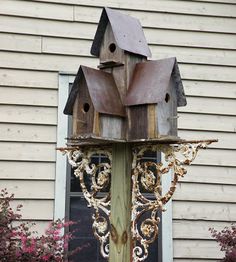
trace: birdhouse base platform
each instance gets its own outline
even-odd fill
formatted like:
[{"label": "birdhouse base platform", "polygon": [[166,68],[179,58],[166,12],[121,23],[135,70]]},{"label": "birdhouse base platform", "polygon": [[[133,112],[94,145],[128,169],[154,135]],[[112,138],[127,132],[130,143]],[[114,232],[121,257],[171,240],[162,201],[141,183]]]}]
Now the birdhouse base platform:
[{"label": "birdhouse base platform", "polygon": [[77,137],[72,137],[66,138],[67,142],[67,146],[81,146],[96,146],[111,145],[117,143],[127,143],[135,145],[161,144],[181,144],[192,143],[211,142],[215,142],[219,141],[217,139],[203,140],[186,140],[176,136],[162,136],[157,138],[145,139],[137,139],[133,140],[119,139],[103,137],[96,136],[92,134],[86,134],[88,135],[84,135]]}]

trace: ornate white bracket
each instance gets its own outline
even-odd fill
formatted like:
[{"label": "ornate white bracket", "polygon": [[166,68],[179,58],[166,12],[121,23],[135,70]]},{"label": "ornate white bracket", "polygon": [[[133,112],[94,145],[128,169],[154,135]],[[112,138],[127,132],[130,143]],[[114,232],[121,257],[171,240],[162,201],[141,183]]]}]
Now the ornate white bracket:
[{"label": "ornate white bracket", "polygon": [[[204,148],[212,142],[207,141],[205,142],[170,145],[165,144],[141,146],[134,148],[133,153],[132,176],[132,208],[131,231],[133,242],[133,261],[136,262],[144,261],[148,256],[148,247],[157,238],[158,232],[158,225],[160,221],[159,212],[165,211],[164,205],[170,200],[176,189],[177,182],[179,181],[179,178],[184,176],[187,172],[185,165],[190,165],[195,158],[199,149]],[[142,158],[145,152],[151,152],[162,152],[165,157],[164,163],[149,162],[142,162]],[[162,192],[162,176],[167,174],[172,169],[173,179],[170,188],[164,195]],[[144,189],[149,195],[148,199],[143,193]],[[150,194],[152,195],[152,199],[150,199]]]},{"label": "ornate white bracket", "polygon": [[[79,178],[80,182],[81,189],[86,200],[88,204],[88,207],[92,207],[95,211],[92,217],[93,221],[92,227],[95,237],[99,240],[101,245],[100,248],[101,253],[104,258],[108,258],[109,254],[109,235],[110,223],[109,219],[110,215],[110,189],[105,191],[105,189],[109,186],[111,177],[111,166],[112,164],[111,149],[87,148],[80,149],[72,148],[66,148],[62,150],[67,156],[70,164],[74,169],[74,175]],[[92,157],[97,155],[101,155],[106,156],[107,162],[95,165],[92,161]],[[103,196],[99,195],[99,192],[103,192]],[[85,183],[85,181],[89,181],[89,183]]]},{"label": "ornate white bracket", "polygon": [[[133,262],[137,262],[144,261],[148,256],[148,249],[150,244],[154,242],[158,235],[158,225],[160,221],[159,212],[165,211],[165,204],[170,200],[176,189],[177,181],[187,173],[186,165],[190,165],[195,158],[199,149],[204,148],[216,140],[209,140],[205,141],[191,141],[191,143],[173,144],[162,144],[135,146],[133,147],[132,178],[132,203],[131,232],[133,244]],[[92,226],[95,237],[100,241],[101,245],[100,250],[103,257],[108,259],[109,255],[110,215],[110,188],[107,188],[110,184],[112,168],[112,149],[108,147],[103,149],[101,147],[93,148],[89,147],[77,148],[58,148],[67,155],[69,163],[74,169],[74,175],[79,178],[82,191],[84,196],[88,203],[88,207],[93,207],[95,211],[93,215],[93,224]],[[150,161],[146,162],[142,161],[145,152],[162,152],[165,157],[165,161],[158,163]],[[162,191],[162,176],[167,174],[171,169],[173,176],[171,185],[168,191],[164,195]],[[92,157],[100,154],[106,157],[107,162],[96,165],[92,163]],[[151,199],[146,197],[144,192],[152,195]],[[103,196],[99,195],[99,192],[103,192]],[[84,183],[89,180],[90,183]]]}]

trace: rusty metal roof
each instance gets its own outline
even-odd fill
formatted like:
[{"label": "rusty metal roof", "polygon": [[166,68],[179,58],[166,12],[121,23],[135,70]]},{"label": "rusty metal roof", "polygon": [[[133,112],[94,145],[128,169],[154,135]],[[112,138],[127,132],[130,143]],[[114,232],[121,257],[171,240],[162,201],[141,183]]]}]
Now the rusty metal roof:
[{"label": "rusty metal roof", "polygon": [[80,66],[67,101],[63,114],[72,115],[73,111],[73,106],[77,96],[79,92],[80,84],[80,80],[83,76],[86,82],[91,99],[94,107],[97,112],[112,115],[125,116],[125,109],[122,104],[118,90],[112,75],[109,73],[102,71],[83,66]]},{"label": "rusty metal roof", "polygon": [[136,64],[135,70],[133,76],[125,101],[125,105],[132,106],[130,105],[150,104],[154,104],[159,102],[164,101],[171,76],[172,76],[174,80],[177,93],[177,106],[184,106],[187,104],[185,95],[176,58],[169,58],[160,60],[149,61]]},{"label": "rusty metal roof", "polygon": [[110,22],[113,33],[118,47],[124,50],[132,53],[141,55],[147,57],[151,57],[151,53],[149,48],[141,25],[138,19],[132,17],[128,15],[123,14],[117,11],[113,10],[109,8],[104,8],[101,15],[100,19],[91,49],[91,54],[98,57],[100,53],[100,49],[103,38],[108,22]]}]

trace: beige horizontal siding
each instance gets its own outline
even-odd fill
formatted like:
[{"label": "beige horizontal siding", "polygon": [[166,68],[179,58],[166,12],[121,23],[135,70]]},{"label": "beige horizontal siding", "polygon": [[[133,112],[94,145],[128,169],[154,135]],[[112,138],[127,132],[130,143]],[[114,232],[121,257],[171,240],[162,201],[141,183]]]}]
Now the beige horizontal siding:
[{"label": "beige horizontal siding", "polygon": [[179,113],[179,120],[178,118],[179,124],[179,128],[182,129],[192,130],[217,131],[230,132],[234,132],[235,134],[236,126],[236,117],[234,116],[213,115],[205,114],[184,113]]},{"label": "beige horizontal siding", "polygon": [[1,122],[8,123],[22,123],[29,124],[27,123],[34,124],[57,125],[57,109],[53,107],[47,107],[29,106],[7,105],[0,105],[0,114]]},{"label": "beige horizontal siding", "polygon": [[53,219],[53,204],[54,206],[53,200],[31,200],[29,199],[25,200],[22,199],[18,200],[14,200],[11,207],[16,208],[17,205],[22,204],[23,206],[21,214],[22,214],[22,219],[27,220],[44,220],[48,221]]},{"label": "beige horizontal siding", "polygon": [[48,221],[53,218],[57,119],[58,93],[58,72],[76,73],[80,64],[96,67],[99,60],[90,56],[90,48],[102,7],[107,6],[119,9],[140,19],[144,26],[144,31],[153,54],[152,59],[158,59],[174,56],[178,59],[188,101],[187,107],[179,108],[179,135],[187,139],[218,138],[220,142],[210,146],[210,150],[202,150],[177,189],[173,203],[174,262],[203,262],[216,261],[223,256],[218,247],[209,234],[208,227],[215,226],[218,230],[236,219],[236,205],[234,195],[236,188],[235,172],[236,168],[235,156],[236,142],[236,103],[236,58],[236,4],[235,0],[175,1],[145,1],[103,0],[60,0],[14,1],[0,1],[0,89],[1,93],[0,104],[0,167],[1,185],[15,192],[16,198],[15,204],[23,203],[23,218],[27,220],[35,220],[39,222],[38,227],[42,233]]},{"label": "beige horizontal siding", "polygon": [[[180,180],[182,181],[198,183],[217,184],[227,184],[236,186],[236,181],[235,177],[236,169],[235,167],[215,166],[192,165],[188,167],[188,171],[187,175],[183,178]],[[222,151],[223,155],[224,151]]]},{"label": "beige horizontal siding", "polygon": [[74,18],[73,11],[73,6],[57,5],[51,4],[47,4],[28,1],[21,1],[7,0],[7,4],[3,1],[0,2],[0,14],[5,15],[19,16],[23,16],[37,18],[53,19],[58,20],[66,20],[73,21],[73,16]]},{"label": "beige horizontal siding", "polygon": [[184,258],[188,259],[193,258],[200,258],[216,259],[220,259],[223,255],[224,253],[219,249],[218,244],[216,241],[196,240],[176,240],[175,242],[174,253],[174,257],[177,258]]},{"label": "beige horizontal siding", "polygon": [[1,151],[0,152],[0,159],[3,160],[10,160],[8,161],[15,160],[27,161],[46,162],[55,162],[56,158],[56,148],[55,144],[37,143],[7,142],[0,142]]},{"label": "beige horizontal siding", "polygon": [[212,81],[211,82],[205,81],[201,81],[185,80],[183,81],[184,85],[186,94],[190,96],[210,97],[227,98],[235,99],[236,97],[236,87],[235,83],[218,82]]},{"label": "beige horizontal siding", "polygon": [[45,142],[56,143],[56,126],[35,125],[27,124],[22,124],[4,123],[0,123],[0,140],[4,141],[25,142]]},{"label": "beige horizontal siding", "polygon": [[212,240],[212,238],[211,234],[209,230],[211,228],[215,228],[216,230],[220,230],[226,226],[231,226],[230,222],[209,221],[195,221],[179,220],[175,220],[174,223],[174,227],[173,236],[175,239],[179,239],[183,238],[187,240],[188,239],[208,240]]},{"label": "beige horizontal siding", "polygon": [[[180,201],[192,201],[213,202],[234,203],[236,203],[235,192],[235,185],[219,185],[199,183],[185,183],[181,182],[177,187],[177,189],[173,199]],[[214,192],[218,192],[214,194],[211,193]]]},{"label": "beige horizontal siding", "polygon": [[40,2],[55,3],[71,4],[76,5],[83,5],[94,7],[94,6],[99,7],[107,6],[115,8],[129,9],[134,10],[140,10],[160,12],[177,13],[182,13],[199,15],[216,16],[226,16],[235,17],[235,8],[230,5],[225,4],[223,5],[217,3],[230,3],[232,4],[236,2],[233,0],[219,0],[213,1],[215,0],[201,1],[206,3],[198,3],[198,1],[175,1],[171,0],[166,3],[166,1],[160,0],[151,1],[153,0],[147,0],[144,2],[141,1],[137,6],[137,3],[133,1],[122,2],[122,6],[119,1],[115,0],[98,0],[95,2],[92,0],[87,0],[86,3],[82,0],[35,0]]},{"label": "beige horizontal siding", "polygon": [[25,105],[29,105],[44,106],[57,107],[57,90],[36,89],[13,87],[0,86],[0,91],[1,95],[0,100],[0,104],[6,104]]},{"label": "beige horizontal siding", "polygon": [[[148,13],[135,10],[136,11],[129,11],[121,10],[126,14],[137,17],[140,21],[143,27],[171,29],[183,30],[211,32],[236,33],[236,23],[235,19],[228,17],[229,18],[203,16],[199,19],[191,15],[185,14],[174,14],[168,13],[168,15],[165,13],[158,13],[150,12]],[[84,22],[96,23],[99,19],[101,11],[101,8],[78,6],[80,7],[75,7],[75,21]],[[88,17],[88,12],[90,14]]]},{"label": "beige horizontal siding", "polygon": [[19,159],[15,161],[14,162],[11,158],[11,162],[1,160],[0,164],[0,168],[1,178],[2,179],[12,180],[14,183],[14,180],[30,180],[28,181],[35,180],[54,180],[55,178],[55,163],[49,162],[41,162],[23,161],[19,161]]},{"label": "beige horizontal siding", "polygon": [[[59,37],[72,38],[87,39],[92,40],[94,36],[96,29],[96,24],[86,23],[58,21],[51,20],[35,19],[22,17],[0,16],[0,31],[5,32],[27,34],[39,35],[44,36],[55,36]],[[176,30],[168,29],[169,30],[159,29],[147,28],[144,29],[147,39],[150,44],[162,44],[178,46],[190,46],[219,48],[232,49],[236,49],[236,44],[235,42],[236,36],[232,34],[222,33],[197,32]],[[21,27],[17,26],[21,23]]]},{"label": "beige horizontal siding", "polygon": [[58,87],[58,77],[57,73],[47,72],[32,71],[26,70],[22,70],[22,65],[19,70],[12,69],[8,68],[0,68],[0,85],[5,86],[17,86],[35,88],[48,88],[57,89]]},{"label": "beige horizontal siding", "polygon": [[[198,201],[200,202],[190,201],[174,201],[173,206],[173,218],[176,219],[198,220],[217,221],[223,221],[230,222],[235,221],[236,211],[236,204],[228,203],[220,203],[204,202]],[[213,194],[216,193],[215,191]]]},{"label": "beige horizontal siding", "polygon": [[180,137],[185,137],[183,138],[191,140],[194,139],[210,139],[215,138],[219,140],[217,143],[212,143],[209,147],[209,148],[228,149],[236,149],[236,143],[235,134],[233,133],[216,132],[202,131],[194,131],[194,135],[192,131],[188,130],[180,130],[178,134],[179,134]]},{"label": "beige horizontal siding", "polygon": [[2,188],[6,188],[10,192],[14,192],[14,194],[15,198],[20,199],[54,199],[54,181],[39,181],[41,180],[36,181],[28,180],[30,181],[24,180],[5,180],[1,181],[1,186]]}]

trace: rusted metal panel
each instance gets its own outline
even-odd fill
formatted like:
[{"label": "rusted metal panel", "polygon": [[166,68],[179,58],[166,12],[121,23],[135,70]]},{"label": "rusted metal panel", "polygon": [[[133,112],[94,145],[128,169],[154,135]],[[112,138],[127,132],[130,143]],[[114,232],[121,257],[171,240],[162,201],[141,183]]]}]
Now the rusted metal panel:
[{"label": "rusted metal panel", "polygon": [[150,104],[154,104],[165,100],[165,98],[171,77],[173,77],[175,82],[175,86],[177,95],[177,106],[186,106],[186,99],[177,63],[176,58],[168,58],[166,59],[143,62],[136,65],[132,81],[129,87],[128,93],[125,100],[125,105],[132,106],[130,105]]},{"label": "rusted metal panel", "polygon": [[91,54],[99,57],[101,45],[104,35],[108,22],[110,23],[118,47],[126,51],[143,56],[147,57],[151,57],[151,53],[149,48],[141,25],[138,19],[132,17],[128,15],[123,14],[117,11],[113,10],[109,8],[104,8],[102,12],[96,33],[94,39],[91,49]]},{"label": "rusted metal panel", "polygon": [[97,112],[112,115],[125,116],[125,109],[122,104],[118,90],[114,80],[112,74],[98,70],[83,66],[81,66],[74,82],[66,105],[64,111],[65,114],[73,114],[73,106],[76,98],[79,93],[81,79],[83,76],[86,82],[91,99],[94,107]]}]

